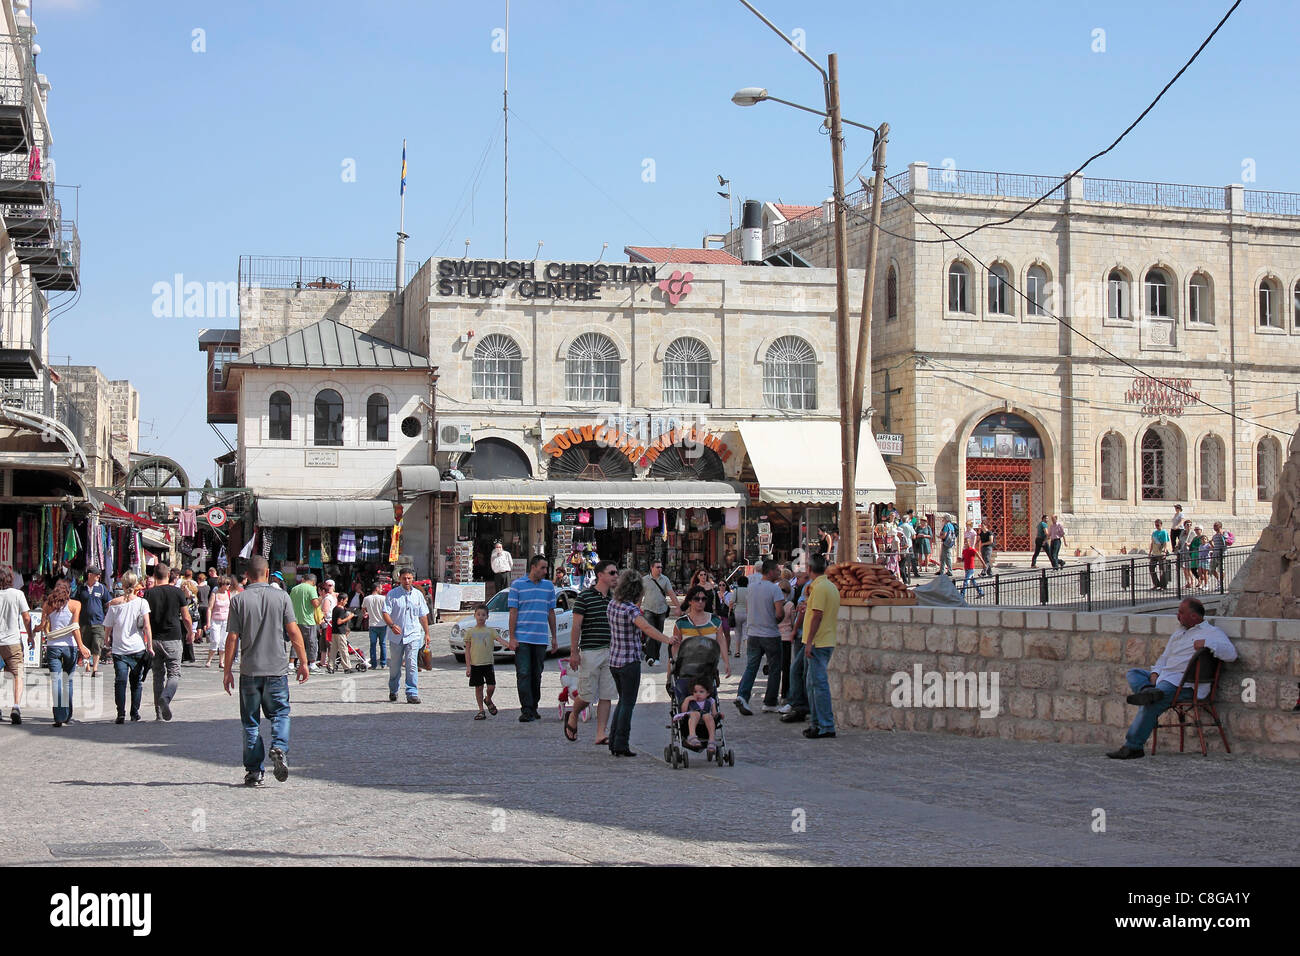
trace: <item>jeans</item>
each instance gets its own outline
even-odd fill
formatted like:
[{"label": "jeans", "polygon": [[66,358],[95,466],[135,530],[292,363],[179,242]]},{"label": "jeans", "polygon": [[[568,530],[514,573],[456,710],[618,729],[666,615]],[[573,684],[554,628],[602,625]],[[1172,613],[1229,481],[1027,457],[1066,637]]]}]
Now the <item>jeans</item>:
[{"label": "jeans", "polygon": [[387,626],[369,627],[370,641],[370,660],[372,668],[388,667],[388,653],[386,637]]},{"label": "jeans", "polygon": [[1045,538],[1036,538],[1034,550],[1031,560],[1031,567],[1034,567],[1040,553],[1046,553],[1048,550]]},{"label": "jeans", "polygon": [[541,682],[548,646],[544,644],[519,643],[515,655],[517,691],[522,713],[539,717],[538,708],[540,702]]},{"label": "jeans", "polygon": [[790,683],[790,671],[792,659],[792,642],[782,641],[781,646],[781,664],[780,687],[780,697],[788,699]]},{"label": "jeans", "polygon": [[972,568],[966,570],[964,579],[961,586],[963,594],[972,585],[976,588],[978,596],[983,597],[983,592],[976,580],[977,572]]},{"label": "jeans", "polygon": [[169,705],[177,693],[180,677],[180,665],[184,642],[180,640],[160,641],[154,640],[153,644],[154,660],[152,666],[155,709],[165,700]]},{"label": "jeans", "polygon": [[1063,539],[1059,538],[1055,538],[1050,540],[1048,548],[1048,556],[1053,569],[1059,569],[1062,565],[1059,557]]},{"label": "jeans", "polygon": [[797,636],[791,647],[790,685],[787,702],[794,711],[806,712],[810,709],[806,686],[806,672],[804,646],[802,641]]},{"label": "jeans", "polygon": [[1163,556],[1153,556],[1149,557],[1149,572],[1153,589],[1164,589],[1167,585],[1167,570]]},{"label": "jeans", "polygon": [[611,667],[610,671],[615,683],[619,696],[611,716],[609,736],[609,745],[612,752],[625,751],[629,750],[632,715],[640,688],[641,664],[639,660],[619,667]]},{"label": "jeans", "polygon": [[51,677],[51,689],[53,704],[53,717],[56,722],[68,722],[71,718],[73,707],[73,688],[76,666],[79,654],[77,646],[54,646],[47,649],[49,670]]},{"label": "jeans", "polygon": [[271,723],[271,747],[279,749],[287,755],[289,747],[290,713],[288,676],[247,676],[241,674],[239,680],[240,714],[244,734],[243,747],[243,764],[247,772],[262,771],[265,749],[260,730],[260,718],[264,715]]},{"label": "jeans", "polygon": [[834,651],[834,647],[814,648],[811,657],[806,657],[805,684],[810,706],[809,710],[811,726],[820,733],[835,733],[835,725],[827,673],[828,664]]},{"label": "jeans", "polygon": [[941,545],[938,574],[946,572],[951,574],[952,570],[951,556],[952,548],[949,544]]},{"label": "jeans", "polygon": [[403,643],[399,641],[390,641],[389,656],[389,694],[397,694],[403,667],[405,665],[405,695],[407,699],[418,697],[418,655],[422,646],[422,642]]},{"label": "jeans", "polygon": [[[1155,686],[1165,696],[1157,703],[1140,706],[1124,740],[1126,746],[1133,750],[1141,750],[1157,723],[1160,715],[1172,705],[1179,689],[1177,684],[1160,679]],[[1135,693],[1149,687],[1150,671],[1135,668],[1127,671],[1126,678],[1131,690]],[[1190,698],[1191,688],[1186,688],[1183,693]]]},{"label": "jeans", "polygon": [[738,698],[748,702],[759,670],[760,663],[766,655],[769,671],[763,704],[774,707],[778,701],[778,693],[780,681],[781,643],[779,636],[768,637],[751,635],[749,639],[746,666],[738,691]]},{"label": "jeans", "polygon": [[130,716],[138,719],[143,690],[142,686],[144,651],[130,654],[113,654],[115,677],[114,693],[117,713],[119,717],[126,715],[126,694],[129,681],[131,693]]},{"label": "jeans", "polygon": [[985,576],[991,576],[993,573],[992,569],[993,565],[992,559],[993,549],[992,545],[982,545],[980,548],[981,557],[987,566],[982,573]]}]

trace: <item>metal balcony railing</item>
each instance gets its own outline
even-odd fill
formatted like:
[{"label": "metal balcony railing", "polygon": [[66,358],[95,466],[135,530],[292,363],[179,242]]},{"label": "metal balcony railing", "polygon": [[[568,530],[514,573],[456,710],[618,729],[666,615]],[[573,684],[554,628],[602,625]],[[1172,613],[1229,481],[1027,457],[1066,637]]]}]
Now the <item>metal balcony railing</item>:
[{"label": "metal balcony railing", "polygon": [[[241,256],[239,260],[238,288],[301,289],[356,291],[394,291],[396,260],[340,258]],[[410,282],[421,266],[415,261],[405,263],[403,286]]]},{"label": "metal balcony railing", "polygon": [[0,404],[36,414],[50,416],[53,404],[47,400],[47,392],[43,387],[26,384],[20,385],[10,380],[0,380]]},{"label": "metal balcony railing", "polygon": [[52,237],[62,219],[62,205],[56,198],[35,203],[11,202],[0,204],[0,216],[11,239],[20,240]]}]

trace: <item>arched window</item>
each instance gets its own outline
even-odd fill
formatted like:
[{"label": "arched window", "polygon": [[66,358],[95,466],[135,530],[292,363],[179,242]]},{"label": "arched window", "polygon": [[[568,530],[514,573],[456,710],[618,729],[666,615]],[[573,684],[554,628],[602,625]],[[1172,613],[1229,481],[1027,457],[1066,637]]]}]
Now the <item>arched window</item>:
[{"label": "arched window", "polygon": [[277,391],[272,394],[269,403],[269,439],[273,441],[288,441],[292,439],[292,404],[289,395],[283,391]]},{"label": "arched window", "polygon": [[775,340],[768,349],[764,360],[763,379],[764,402],[767,407],[790,410],[811,410],[817,408],[816,387],[816,358],[812,347],[804,340],[796,336],[784,336]]},{"label": "arched window", "polygon": [[1146,500],[1178,500],[1185,497],[1183,446],[1180,434],[1172,427],[1157,424],[1148,427],[1141,440],[1140,460],[1141,464],[1141,497]]},{"label": "arched window", "polygon": [[620,398],[620,367],[618,350],[609,338],[598,333],[583,333],[576,338],[569,348],[565,365],[566,395],[568,402],[618,402]]},{"label": "arched window", "polygon": [[1226,500],[1225,488],[1224,449],[1223,441],[1215,435],[1209,435],[1202,440],[1199,458],[1200,476],[1200,498],[1204,501],[1221,501]]},{"label": "arched window", "polygon": [[1162,270],[1153,268],[1148,271],[1145,278],[1146,316],[1152,317],[1166,318],[1170,316],[1169,281],[1167,276]]},{"label": "arched window", "polygon": [[1101,445],[1100,467],[1101,485],[1101,497],[1105,500],[1124,500],[1127,496],[1126,462],[1125,445],[1123,438],[1112,431],[1103,437]]},{"label": "arched window", "polygon": [[994,264],[989,267],[988,278],[988,310],[990,314],[1012,314],[1010,276],[1008,269],[1004,265]]},{"label": "arched window", "polygon": [[487,334],[475,348],[472,365],[472,399],[490,401],[522,401],[522,354],[518,345],[511,337],[501,334]]},{"label": "arched window", "polygon": [[1293,305],[1294,309],[1293,316],[1293,322],[1295,326],[1300,327],[1300,280],[1295,285],[1293,292]]},{"label": "arched window", "polygon": [[1260,327],[1273,328],[1282,328],[1281,306],[1281,294],[1279,286],[1276,280],[1271,278],[1265,278],[1260,283],[1258,295],[1258,321]]},{"label": "arched window", "polygon": [[[898,319],[898,276],[895,268],[892,264],[887,271],[886,282],[886,321],[894,321]],[[1300,296],[1300,284],[1297,284],[1297,295]]]},{"label": "arched window", "polygon": [[315,423],[314,428],[314,444],[320,446],[341,446],[343,442],[343,401],[338,392],[332,389],[323,389],[317,394],[314,404]]},{"label": "arched window", "polygon": [[950,267],[948,273],[948,311],[967,313],[972,311],[969,298],[969,269],[963,264],[955,261]]},{"label": "arched window", "polygon": [[1113,268],[1107,276],[1107,317],[1113,319],[1125,319],[1130,318],[1127,297],[1127,278],[1121,270]]},{"label": "arched window", "polygon": [[1271,436],[1266,436],[1257,446],[1257,500],[1271,502],[1277,493],[1281,462],[1281,451],[1279,442]]},{"label": "arched window", "polygon": [[1027,310],[1029,315],[1040,316],[1045,315],[1050,306],[1048,285],[1049,278],[1045,269],[1037,264],[1028,268],[1026,280],[1026,294],[1028,299]]},{"label": "arched window", "polygon": [[387,442],[389,429],[389,405],[387,397],[380,393],[374,393],[367,399],[367,441],[376,442]]},{"label": "arched window", "polygon": [[1214,316],[1212,296],[1212,287],[1209,277],[1203,272],[1195,273],[1189,282],[1188,295],[1188,318],[1190,322],[1210,325],[1214,324]]},{"label": "arched window", "polygon": [[711,365],[709,350],[703,342],[691,337],[682,337],[670,343],[665,352],[663,376],[664,400],[666,404],[701,404],[706,405],[710,403]]}]

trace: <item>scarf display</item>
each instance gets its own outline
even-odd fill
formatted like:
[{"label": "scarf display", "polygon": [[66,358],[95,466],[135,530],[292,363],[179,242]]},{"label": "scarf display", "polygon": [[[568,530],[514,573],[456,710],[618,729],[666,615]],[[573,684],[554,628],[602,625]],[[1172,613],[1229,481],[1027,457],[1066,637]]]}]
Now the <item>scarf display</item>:
[{"label": "scarf display", "polygon": [[399,520],[393,527],[388,559],[389,563],[394,564],[398,563],[400,556],[401,522]]},{"label": "scarf display", "polygon": [[355,534],[352,529],[342,529],[339,534],[339,539],[336,557],[338,563],[353,563],[356,558],[356,549]]},{"label": "scarf display", "polygon": [[320,558],[322,566],[332,562],[331,553],[332,553],[329,529],[320,529]]},{"label": "scarf display", "polygon": [[377,561],[380,556],[380,549],[379,532],[372,530],[362,532],[358,555],[359,559],[363,561]]}]

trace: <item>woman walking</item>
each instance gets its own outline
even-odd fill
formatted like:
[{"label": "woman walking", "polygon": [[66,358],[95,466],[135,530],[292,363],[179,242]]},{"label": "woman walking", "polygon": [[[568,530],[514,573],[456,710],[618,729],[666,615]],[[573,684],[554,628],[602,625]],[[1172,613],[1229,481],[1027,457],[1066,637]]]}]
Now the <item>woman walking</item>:
[{"label": "woman walking", "polygon": [[731,607],[735,622],[735,639],[733,656],[737,658],[741,657],[741,650],[745,640],[745,629],[747,617],[748,580],[743,571],[737,577],[733,591]]},{"label": "woman walking", "polygon": [[918,523],[913,536],[913,545],[919,574],[933,563],[932,554],[933,533],[928,521],[921,519]]},{"label": "woman walking", "polygon": [[121,576],[122,595],[111,602],[105,615],[105,636],[111,647],[115,674],[114,694],[116,707],[116,724],[124,724],[126,717],[126,694],[129,682],[131,696],[130,719],[134,722],[141,720],[139,710],[142,696],[145,661],[153,648],[148,605],[139,594],[138,579],[134,573],[127,572]]},{"label": "woman walking", "polygon": [[621,572],[607,611],[611,639],[609,665],[619,697],[612,716],[609,738],[611,755],[627,757],[637,756],[630,749],[630,731],[632,716],[640,686],[642,643],[641,635],[675,647],[680,640],[667,637],[647,622],[639,606],[644,590],[641,574],[632,568]]},{"label": "woman walking", "polygon": [[46,636],[45,642],[51,679],[54,727],[59,728],[72,721],[73,699],[73,683],[77,662],[90,659],[90,652],[82,641],[78,623],[81,609],[80,602],[70,599],[70,589],[66,580],[60,580],[45,598],[42,607],[42,629]]},{"label": "woman walking", "polygon": [[215,656],[220,657],[224,652],[231,595],[231,579],[226,576],[219,578],[209,596],[209,612],[210,616],[209,635],[209,650],[208,659],[204,666],[209,668]]}]

